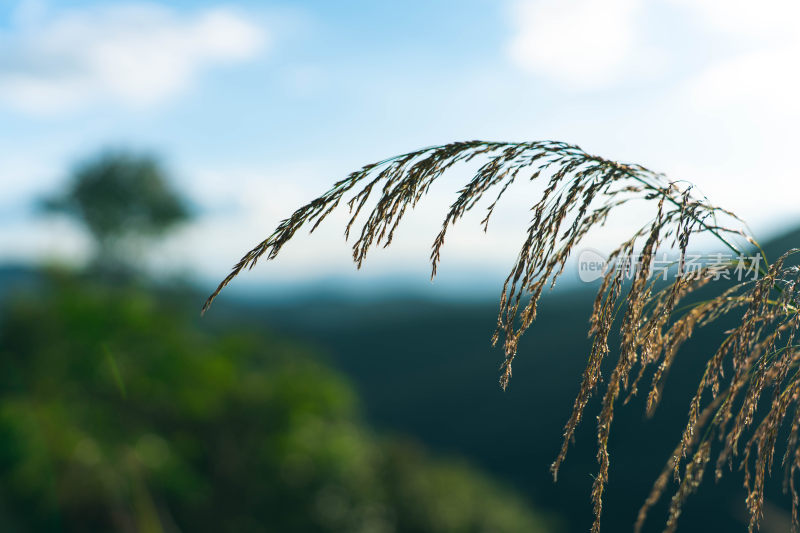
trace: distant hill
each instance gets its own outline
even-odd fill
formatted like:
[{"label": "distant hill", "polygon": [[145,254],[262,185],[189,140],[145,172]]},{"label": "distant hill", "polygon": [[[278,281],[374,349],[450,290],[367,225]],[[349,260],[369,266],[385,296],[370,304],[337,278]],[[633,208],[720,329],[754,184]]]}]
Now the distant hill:
[{"label": "distant hill", "polygon": [[0,302],[13,292],[19,290],[34,287],[40,277],[38,269],[33,268],[28,265],[20,264],[8,264],[6,265],[0,265]]},{"label": "distant hill", "polygon": [[[586,331],[596,286],[573,287],[546,295],[540,306],[539,318],[522,341],[509,391],[503,393],[496,382],[503,352],[488,345],[496,321],[497,303],[446,303],[417,299],[359,302],[308,299],[274,306],[250,305],[245,313],[257,324],[309,341],[325,353],[332,363],[349,374],[359,389],[372,422],[390,431],[412,433],[437,450],[466,456],[529,494],[533,501],[567,517],[572,532],[587,532],[592,521],[590,495],[596,448],[594,416],[598,413],[599,398],[595,395],[556,485],[548,470],[559,449],[563,429],[577,392],[589,347]],[[718,345],[724,330],[735,325],[734,319],[700,331],[684,348],[669,376],[663,402],[653,419],[644,419],[643,394],[619,410],[611,438],[612,467],[603,516],[604,532],[630,531],[637,512],[671,452],[684,425],[690,399],[708,356]],[[735,472],[716,485],[710,478],[686,506],[678,531],[742,531],[746,529],[741,473]],[[770,522],[784,524],[789,501],[780,491],[779,482],[771,485],[769,512],[762,531],[770,533]],[[768,242],[764,251],[773,260],[793,244],[800,245],[800,229]],[[646,531],[661,531],[665,518],[665,506],[653,510]]]},{"label": "distant hill", "polygon": [[[785,252],[792,248],[800,248],[800,227],[799,227],[781,234],[770,240],[763,247],[769,261],[773,261],[781,256]],[[800,264],[800,254],[789,261],[789,264]]]}]

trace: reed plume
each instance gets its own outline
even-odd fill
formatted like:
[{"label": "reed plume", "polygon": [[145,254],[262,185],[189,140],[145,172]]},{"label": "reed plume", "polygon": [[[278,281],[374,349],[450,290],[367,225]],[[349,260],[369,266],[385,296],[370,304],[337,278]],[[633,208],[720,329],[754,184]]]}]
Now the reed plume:
[{"label": "reed plume", "polygon": [[[740,313],[741,322],[707,359],[705,371],[689,404],[687,423],[640,513],[634,529],[640,531],[652,506],[668,491],[670,478],[676,481],[664,530],[674,531],[683,505],[702,480],[717,448],[714,470],[717,477],[733,466],[743,469],[751,531],[757,528],[761,517],[765,479],[772,469],[781,426],[789,427],[782,462],[785,472],[784,490],[791,494],[793,528],[800,531],[798,491],[794,480],[800,466],[800,348],[795,338],[800,321],[800,271],[786,262],[797,250],[790,250],[772,264],[763,261],[757,268],[760,279],[740,280],[711,298],[679,305],[713,278],[712,267],[687,269],[687,250],[695,234],[710,234],[741,260],[757,244],[736,215],[695,196],[691,185],[669,181],[665,176],[634,164],[624,164],[588,154],[575,145],[551,141],[517,143],[472,141],[429,147],[364,166],[283,220],[272,234],[243,256],[204,304],[203,312],[234,277],[263,258],[273,259],[302,226],[313,231],[343,202],[351,214],[344,231],[347,240],[353,232],[352,256],[359,268],[371,248],[390,245],[402,217],[424,197],[435,180],[459,163],[479,162],[476,172],[451,205],[431,249],[431,277],[435,276],[448,229],[491,192],[481,224],[485,230],[500,200],[515,180],[542,181],[543,194],[533,203],[524,241],[502,288],[497,323],[492,343],[502,340],[504,358],[500,371],[500,385],[507,388],[520,338],[536,319],[538,302],[545,288],[553,287],[564,269],[568,258],[591,229],[604,225],[612,212],[634,200],[653,204],[653,218],[637,229],[612,252],[593,306],[588,332],[593,342],[572,412],[564,428],[563,444],[551,468],[555,480],[591,396],[600,388],[602,364],[610,354],[609,337],[617,327],[620,335],[619,354],[605,383],[597,425],[597,471],[591,493],[595,517],[592,532],[599,532],[604,490],[609,476],[608,443],[616,406],[636,394],[643,379],[648,376],[646,411],[650,416],[658,406],[666,376],[678,352],[697,328],[709,325],[725,315]],[[660,250],[677,251],[673,281],[658,284],[651,267]],[[770,397],[770,409],[763,415],[757,408],[761,397]],[[375,204],[364,210],[373,195]],[[357,227],[360,214],[366,219]]]}]

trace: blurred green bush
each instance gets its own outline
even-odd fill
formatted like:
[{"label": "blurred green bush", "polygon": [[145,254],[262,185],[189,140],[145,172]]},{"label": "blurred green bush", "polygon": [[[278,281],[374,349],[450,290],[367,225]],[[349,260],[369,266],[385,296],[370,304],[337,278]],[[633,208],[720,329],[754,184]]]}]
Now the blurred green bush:
[{"label": "blurred green bush", "polygon": [[170,300],[131,286],[109,286],[62,274],[51,274],[35,293],[20,295],[4,308],[0,332],[0,531],[244,532],[253,531],[452,532],[554,531],[556,524],[531,510],[524,500],[458,461],[432,459],[413,443],[376,436],[361,421],[357,399],[348,383],[300,345],[272,336],[229,332],[216,335],[196,327],[195,317]]}]

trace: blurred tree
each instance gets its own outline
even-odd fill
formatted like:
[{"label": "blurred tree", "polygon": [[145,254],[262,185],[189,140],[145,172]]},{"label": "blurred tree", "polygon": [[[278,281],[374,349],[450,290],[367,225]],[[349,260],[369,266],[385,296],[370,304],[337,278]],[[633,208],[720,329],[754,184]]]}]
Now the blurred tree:
[{"label": "blurred tree", "polygon": [[96,244],[95,261],[97,265],[116,270],[133,268],[139,255],[136,246],[140,243],[160,236],[176,225],[189,219],[190,213],[185,200],[170,187],[167,173],[159,160],[150,155],[133,153],[121,150],[103,151],[77,165],[65,191],[59,195],[43,200],[43,206],[47,211],[63,213],[75,218],[86,227]]},{"label": "blurred tree", "polygon": [[340,376],[316,362],[306,350],[277,338],[229,333],[214,335],[194,327],[192,315],[171,304],[127,285],[114,288],[63,276],[54,278],[33,297],[19,298],[5,309],[0,330],[0,531],[252,532],[483,532],[554,531],[553,524],[533,513],[519,497],[462,464],[430,459],[420,450],[395,439],[377,439],[362,425],[354,392]]}]

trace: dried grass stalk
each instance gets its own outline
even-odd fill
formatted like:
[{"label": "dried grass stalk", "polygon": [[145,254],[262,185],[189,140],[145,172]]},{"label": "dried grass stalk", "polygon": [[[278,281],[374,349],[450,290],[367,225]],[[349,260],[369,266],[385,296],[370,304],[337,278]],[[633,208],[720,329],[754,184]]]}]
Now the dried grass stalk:
[{"label": "dried grass stalk", "polygon": [[[634,200],[654,203],[653,220],[638,229],[609,256],[617,267],[606,270],[594,304],[589,329],[592,345],[571,416],[565,425],[563,445],[551,469],[555,479],[590,398],[601,381],[601,365],[610,352],[609,336],[618,322],[620,335],[619,355],[606,385],[597,427],[599,469],[591,491],[595,515],[592,531],[599,532],[603,493],[609,473],[608,443],[616,405],[624,392],[626,401],[636,394],[642,378],[653,369],[647,396],[648,416],[657,408],[665,378],[679,350],[698,327],[705,326],[730,313],[742,312],[741,322],[707,359],[706,368],[690,404],[686,425],[676,447],[639,514],[635,529],[640,531],[649,510],[668,489],[672,476],[678,481],[667,515],[666,531],[674,531],[685,499],[697,488],[712,457],[712,439],[720,441],[714,474],[722,476],[726,465],[744,470],[751,530],[756,529],[761,515],[765,477],[772,468],[780,427],[788,424],[789,434],[782,461],[785,469],[784,489],[792,494],[794,530],[800,530],[797,489],[794,481],[800,467],[800,349],[794,340],[799,324],[798,269],[784,266],[788,257],[799,250],[791,250],[773,264],[763,264],[761,279],[740,281],[713,298],[679,307],[681,301],[708,282],[710,272],[686,270],[686,252],[694,234],[711,234],[736,255],[746,251],[734,243],[736,236],[758,246],[735,215],[692,195],[692,186],[683,186],[641,166],[620,163],[589,154],[574,145],[551,141],[519,143],[469,141],[425,148],[362,167],[280,223],[271,235],[246,254],[205,302],[204,312],[227,284],[246,268],[253,268],[260,258],[274,259],[286,243],[304,226],[313,231],[341,202],[347,205],[351,214],[344,236],[357,235],[352,245],[353,260],[360,268],[370,248],[389,245],[404,214],[421,200],[435,180],[457,164],[477,160],[481,165],[453,202],[434,241],[430,257],[434,277],[448,229],[483,199],[490,189],[497,190],[481,223],[484,229],[510,184],[519,179],[544,181],[544,191],[532,207],[526,235],[502,289],[494,344],[502,338],[505,356],[501,368],[500,386],[507,388],[520,337],[536,318],[538,302],[545,288],[554,286],[569,257],[591,228],[602,226],[612,211]],[[659,249],[678,250],[677,271],[672,282],[658,289],[650,278],[652,263]],[[757,419],[759,399],[768,394],[771,402],[769,412]],[[371,209],[364,210],[373,195],[377,197]],[[719,224],[720,217],[737,227]],[[726,378],[724,368],[733,369]]]}]

